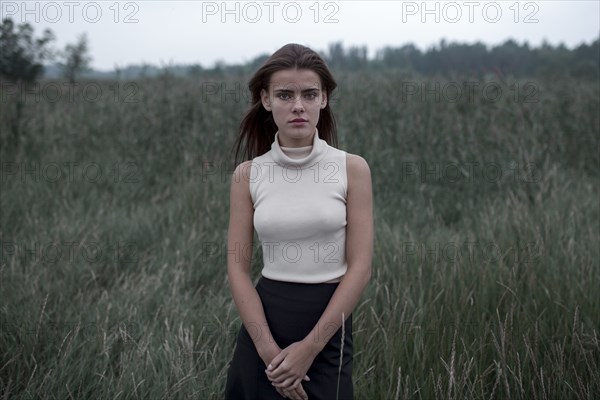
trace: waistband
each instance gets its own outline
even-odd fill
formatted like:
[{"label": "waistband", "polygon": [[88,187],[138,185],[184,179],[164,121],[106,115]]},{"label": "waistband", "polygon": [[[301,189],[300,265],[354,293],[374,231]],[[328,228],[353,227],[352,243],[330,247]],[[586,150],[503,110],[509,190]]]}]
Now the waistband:
[{"label": "waistband", "polygon": [[295,300],[302,299],[302,302],[307,302],[322,303],[323,299],[330,298],[334,293],[340,282],[326,283],[304,283],[292,282],[273,280],[262,276],[256,284],[256,288],[259,293],[265,293],[283,299]]}]

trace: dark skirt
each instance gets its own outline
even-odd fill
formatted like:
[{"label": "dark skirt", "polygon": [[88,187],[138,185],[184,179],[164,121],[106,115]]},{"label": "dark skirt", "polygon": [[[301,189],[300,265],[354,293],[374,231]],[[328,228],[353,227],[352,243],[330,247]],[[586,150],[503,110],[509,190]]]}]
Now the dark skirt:
[{"label": "dark skirt", "polygon": [[[281,349],[306,337],[317,323],[328,304],[339,283],[330,283],[308,284],[277,281],[261,277],[256,285],[256,289],[260,297],[269,327],[275,341]],[[346,319],[344,328],[345,332],[341,372],[340,371],[340,355],[342,332],[341,327],[317,356],[307,372],[310,380],[301,383],[310,400],[354,400],[352,374],[353,351],[352,344],[352,313]],[[265,372],[266,366],[260,357],[248,332],[242,322],[238,335],[233,357],[229,365],[225,393],[225,400],[256,400],[283,399],[268,379]],[[325,326],[320,332],[326,332]]]}]

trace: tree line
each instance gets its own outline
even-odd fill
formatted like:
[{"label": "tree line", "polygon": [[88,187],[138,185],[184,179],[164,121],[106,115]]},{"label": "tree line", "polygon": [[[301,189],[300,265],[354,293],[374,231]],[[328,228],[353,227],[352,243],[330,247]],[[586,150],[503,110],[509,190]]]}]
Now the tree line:
[{"label": "tree line", "polygon": [[[519,44],[514,39],[509,39],[500,44],[488,47],[484,43],[476,42],[472,44],[452,42],[441,39],[439,43],[423,51],[411,43],[400,46],[387,46],[376,51],[375,56],[369,59],[367,46],[351,46],[345,49],[341,42],[331,43],[326,51],[319,51],[332,69],[349,71],[364,70],[398,69],[415,72],[427,76],[452,76],[458,74],[478,76],[489,73],[519,77],[572,77],[597,79],[600,75],[600,42],[598,38],[589,44],[583,43],[571,49],[561,44],[554,46],[545,41],[538,47],[530,47],[528,43]],[[0,26],[0,78],[8,81],[29,83],[34,82],[44,76],[44,71],[50,71],[50,76],[56,78],[61,75],[70,82],[74,82],[76,78],[87,71],[90,78],[125,78],[132,79],[156,76],[166,73],[199,77],[205,75],[215,76],[231,73],[239,74],[252,72],[265,61],[268,55],[263,54],[243,65],[228,65],[219,61],[211,68],[204,68],[200,64],[157,67],[148,64],[117,68],[111,74],[90,70],[89,45],[85,34],[81,35],[76,43],[67,45],[64,50],[55,50],[50,46],[56,37],[48,28],[36,39],[32,28],[28,23],[17,25],[10,19],[4,19]]]},{"label": "tree line", "polygon": [[489,47],[479,41],[473,44],[448,42],[444,39],[423,52],[411,43],[398,47],[388,46],[378,51],[372,61],[366,58],[367,47],[351,47],[345,50],[340,42],[329,45],[328,62],[334,68],[353,70],[368,68],[400,68],[414,71],[426,75],[439,75],[466,74],[475,76],[491,72],[497,74],[519,76],[565,76],[598,78],[600,70],[600,43],[598,38],[589,44],[583,43],[571,50],[562,44],[554,46],[545,41],[538,47],[530,47],[527,42],[520,44],[511,38],[501,44]]}]

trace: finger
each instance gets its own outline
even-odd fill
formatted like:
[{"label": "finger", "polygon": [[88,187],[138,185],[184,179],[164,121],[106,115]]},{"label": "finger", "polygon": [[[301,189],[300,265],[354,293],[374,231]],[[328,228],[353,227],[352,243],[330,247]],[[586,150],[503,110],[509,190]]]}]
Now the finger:
[{"label": "finger", "polygon": [[284,353],[283,351],[273,358],[273,359],[267,368],[269,371],[276,369],[279,364],[283,361],[287,353]]},{"label": "finger", "polygon": [[308,400],[308,397],[302,386],[301,385],[294,391],[298,399],[303,400]]},{"label": "finger", "polygon": [[287,374],[287,368],[283,363],[283,359],[280,364],[275,368],[269,370],[268,368],[266,371],[267,375],[271,377],[272,379],[277,380],[281,378],[285,375]]},{"label": "finger", "polygon": [[282,386],[276,386],[276,388],[281,388],[284,390],[289,392],[290,391],[294,392],[298,387],[298,382],[292,381],[292,383],[287,386],[285,386],[285,382],[280,385]]},{"label": "finger", "polygon": [[294,384],[282,389],[276,388],[278,391],[282,391],[287,397],[293,400],[308,400],[308,397],[301,384],[301,380],[297,380]]},{"label": "finger", "polygon": [[266,369],[265,372],[270,381],[274,381],[281,380],[283,372],[284,371],[280,368],[279,368],[275,370],[270,370]]},{"label": "finger", "polygon": [[292,397],[288,390],[286,389],[277,388],[277,390],[283,397],[288,398],[292,398]]},{"label": "finger", "polygon": [[283,391],[282,389],[278,388],[276,388],[277,391],[282,397],[287,398],[287,397]]},{"label": "finger", "polygon": [[288,374],[283,365],[284,364],[280,364],[277,368],[271,369],[265,369],[265,372],[270,381],[278,381],[284,379],[284,375]]},{"label": "finger", "polygon": [[295,393],[296,398],[299,400],[307,400],[307,397],[305,397],[300,393]]},{"label": "finger", "polygon": [[295,394],[290,391],[287,391],[285,392],[288,398],[292,400],[299,400]]},{"label": "finger", "polygon": [[292,384],[290,387],[291,389],[295,390],[299,387],[302,380],[300,379],[296,379]]},{"label": "finger", "polygon": [[304,379],[303,377],[303,380],[308,381],[310,381],[310,377],[309,379],[308,375],[305,375]]},{"label": "finger", "polygon": [[281,376],[275,379],[275,378],[270,379],[270,380],[274,387],[275,386],[280,387],[284,387],[283,385],[284,381],[290,377],[286,375],[283,376]]},{"label": "finger", "polygon": [[297,391],[299,392],[302,398],[302,400],[308,400],[308,396],[306,392],[302,386],[303,385],[300,385]]},{"label": "finger", "polygon": [[288,378],[279,383],[277,382],[272,382],[273,386],[285,388],[291,386],[294,381],[294,379],[292,378]]}]

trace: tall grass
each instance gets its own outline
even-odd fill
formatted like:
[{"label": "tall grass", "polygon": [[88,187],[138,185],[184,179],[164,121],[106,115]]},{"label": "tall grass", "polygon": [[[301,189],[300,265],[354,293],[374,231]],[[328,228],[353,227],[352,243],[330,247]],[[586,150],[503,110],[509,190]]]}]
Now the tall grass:
[{"label": "tall grass", "polygon": [[[376,237],[372,279],[353,315],[355,392],[357,399],[592,399],[600,397],[600,310],[599,119],[600,97],[598,81],[547,81],[458,77],[450,81],[389,71],[374,76],[363,73],[338,73],[339,92],[330,100],[338,121],[340,148],[365,157],[372,169]],[[217,77],[194,80],[167,76],[135,82],[99,82],[103,95],[96,101],[28,97],[18,145],[9,133],[14,96],[3,96],[0,116],[2,171],[1,218],[0,399],[220,399],[240,322],[226,282],[226,246],[230,175],[234,167],[230,152],[246,102],[244,96],[214,90],[244,88],[248,76]],[[455,101],[450,83],[467,81],[488,89]],[[253,279],[260,276],[261,252],[255,235]],[[424,87],[440,83],[440,98],[425,95]],[[58,165],[64,174],[52,183]]]}]

